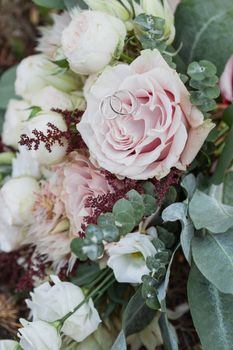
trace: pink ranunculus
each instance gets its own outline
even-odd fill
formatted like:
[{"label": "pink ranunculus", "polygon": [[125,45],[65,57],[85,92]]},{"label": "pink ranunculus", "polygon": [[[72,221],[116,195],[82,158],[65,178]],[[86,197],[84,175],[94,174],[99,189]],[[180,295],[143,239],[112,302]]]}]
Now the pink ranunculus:
[{"label": "pink ranunculus", "polygon": [[36,252],[47,256],[49,261],[53,262],[55,268],[60,269],[68,260],[70,253],[70,245],[71,241],[82,229],[82,224],[85,224],[84,218],[87,216],[93,216],[93,209],[84,207],[88,197],[96,197],[113,190],[102,173],[92,165],[86,157],[76,152],[73,152],[69,154],[64,162],[54,166],[52,175],[47,182],[43,183],[41,191],[37,195],[37,200],[34,206],[34,223],[32,226],[27,243],[31,243],[36,245]]},{"label": "pink ranunculus", "polygon": [[223,72],[220,79],[220,86],[221,94],[223,98],[224,102],[228,103],[232,103],[233,101],[233,55],[232,55],[227,62],[227,63]]},{"label": "pink ranunculus", "polygon": [[77,127],[89,149],[91,158],[99,164],[99,166],[117,175],[124,176],[132,179],[143,180],[154,177],[160,179],[168,174],[173,166],[184,171],[189,163],[190,164],[197,154],[214,124],[208,120],[204,121],[203,115],[196,107],[191,104],[189,93],[175,70],[171,69],[161,55],[158,50],[146,50],[130,65],[122,64],[106,68],[97,80],[86,91],[87,108],[81,120]]}]

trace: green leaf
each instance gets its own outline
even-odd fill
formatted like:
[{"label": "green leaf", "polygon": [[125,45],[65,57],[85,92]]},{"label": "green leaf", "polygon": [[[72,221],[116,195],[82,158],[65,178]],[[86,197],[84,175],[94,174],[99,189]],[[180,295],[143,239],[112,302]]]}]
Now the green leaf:
[{"label": "green leaf", "polygon": [[145,304],[145,300],[143,299],[142,294],[141,287],[139,287],[136,292],[130,300],[125,310],[123,315],[123,319],[122,323],[124,332],[126,336],[139,332],[144,329],[147,325],[149,325],[155,316],[155,311],[151,309]]},{"label": "green leaf", "polygon": [[114,225],[115,223],[115,218],[113,214],[109,212],[104,214],[103,214],[98,217],[97,222],[98,226],[103,229],[104,228],[107,226],[108,227],[110,225]]},{"label": "green leaf", "polygon": [[159,239],[164,243],[165,247],[169,249],[170,248],[173,246],[176,240],[176,238],[174,234],[166,229],[162,227],[157,226],[156,228],[157,228]]},{"label": "green leaf", "polygon": [[71,250],[79,259],[79,260],[83,261],[87,260],[87,256],[86,255],[83,251],[83,247],[84,243],[82,239],[80,238],[76,238],[71,241]]},{"label": "green leaf", "polygon": [[229,293],[233,294],[233,230],[231,229],[225,233],[217,235],[214,235],[210,233],[207,234],[203,237],[194,237],[192,241],[192,248],[193,258],[196,265],[203,275],[223,293]]},{"label": "green leaf", "polygon": [[233,25],[233,7],[232,0],[183,0],[180,4],[175,14],[176,34],[175,46],[177,50],[182,42],[182,48],[179,54],[183,60],[187,65],[196,60],[201,60],[205,59],[213,62],[218,67],[218,74],[221,74],[224,68],[226,62],[233,52],[233,43],[232,39]]},{"label": "green leaf", "polygon": [[194,195],[190,203],[189,208],[189,213],[194,225],[196,229],[200,229],[205,228],[210,231],[214,233],[222,233],[227,231],[233,224],[233,207],[226,205],[222,204],[221,202],[214,198],[198,190],[197,190]]},{"label": "green leaf", "polygon": [[122,329],[118,336],[111,349],[112,350],[127,350],[126,338],[125,337],[124,332]]},{"label": "green leaf", "polygon": [[85,231],[85,238],[92,243],[97,244],[97,243],[101,243],[103,238],[103,233],[101,229],[97,225],[93,225],[91,224],[89,225],[88,225]]},{"label": "green leaf", "polygon": [[142,186],[143,186],[145,193],[146,194],[150,195],[154,197],[155,197],[155,186],[149,181],[145,181],[147,182],[144,182]]},{"label": "green leaf", "polygon": [[15,98],[15,88],[14,88],[16,77],[16,72],[17,66],[15,66],[7,70],[1,75],[0,82],[0,108],[2,109],[6,109],[7,106],[10,99]]},{"label": "green leaf", "polygon": [[[191,241],[193,237],[194,233],[194,228],[192,223],[188,215],[188,205],[185,203],[174,203],[163,211],[162,215],[162,219],[166,222],[170,222],[169,221],[173,222],[179,220],[181,223],[182,229],[180,238],[183,251],[186,258],[189,263],[191,262]],[[191,194],[191,190],[190,188],[190,192]]]},{"label": "green leaf", "polygon": [[157,209],[156,200],[153,196],[145,194],[143,195],[142,196],[144,202],[145,208],[145,215],[148,216],[149,216],[156,212]]},{"label": "green leaf", "polygon": [[39,107],[37,106],[31,106],[33,107],[29,108],[31,111],[31,112],[28,118],[29,120],[33,118],[39,113],[43,110]]},{"label": "green leaf", "polygon": [[135,223],[137,226],[141,221],[145,212],[145,207],[142,196],[136,191],[134,190],[132,190],[127,193],[127,197],[130,201],[131,205],[133,206]]},{"label": "green leaf", "polygon": [[133,230],[135,226],[135,222],[134,217],[126,212],[121,212],[115,215],[115,223],[121,234],[125,234],[129,233]]},{"label": "green leaf", "polygon": [[88,7],[84,0],[64,0],[65,5],[68,11],[73,11],[71,10],[75,7],[77,7],[83,10],[84,9],[88,9]]},{"label": "green leaf", "polygon": [[66,7],[64,1],[65,0],[33,0],[34,3],[40,6],[48,8],[61,9],[65,9]]},{"label": "green leaf", "polygon": [[132,216],[134,215],[134,211],[132,205],[128,200],[124,199],[121,199],[117,201],[113,207],[113,214],[116,215],[120,213],[127,213]]},{"label": "green leaf", "polygon": [[4,109],[0,109],[0,133],[2,132],[3,122],[4,124],[5,110]]},{"label": "green leaf", "polygon": [[[211,180],[213,184],[218,184],[222,182],[223,180],[226,169],[229,167],[233,159],[233,151],[232,153],[233,145],[233,125],[231,125],[231,129],[230,130],[224,147],[219,160],[213,176]],[[229,123],[232,123],[233,115],[233,105],[231,105],[224,112],[223,117],[225,120],[226,118]]]},{"label": "green leaf", "polygon": [[223,294],[203,276],[195,265],[193,263],[190,273],[188,283],[188,298],[191,312],[195,327],[200,338],[203,350],[232,350],[233,338],[233,319],[232,315],[233,295],[229,294]]},{"label": "green leaf", "polygon": [[195,192],[197,186],[197,182],[195,176],[192,174],[188,174],[190,175],[185,176],[181,183],[181,186],[185,189],[188,199],[189,200],[190,200]]},{"label": "green leaf", "polygon": [[169,322],[166,313],[162,313],[160,319],[159,318],[159,323],[160,329],[164,344],[165,349],[168,350],[178,350],[178,339],[175,330]]},{"label": "green leaf", "polygon": [[76,276],[71,278],[71,282],[75,284],[75,285],[82,286],[89,284],[97,277],[100,271],[99,265],[95,263],[93,263],[87,262],[89,263],[81,264],[79,265],[76,272]]},{"label": "green leaf", "polygon": [[118,240],[119,238],[119,229],[114,225],[105,225],[105,227],[103,228],[102,229],[104,241],[105,240],[108,242],[113,242]]}]

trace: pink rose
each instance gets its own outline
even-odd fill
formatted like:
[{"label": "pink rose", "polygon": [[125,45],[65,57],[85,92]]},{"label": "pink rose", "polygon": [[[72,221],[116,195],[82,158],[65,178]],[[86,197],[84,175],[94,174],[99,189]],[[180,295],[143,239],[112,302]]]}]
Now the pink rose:
[{"label": "pink rose", "polygon": [[36,252],[40,255],[46,255],[49,261],[54,261],[54,268],[60,269],[67,262],[70,252],[70,244],[72,239],[82,230],[82,226],[85,222],[84,218],[87,216],[93,217],[94,208],[86,208],[85,204],[88,197],[96,197],[113,190],[110,186],[102,173],[92,165],[86,157],[76,152],[73,152],[68,155],[66,160],[53,168],[54,172],[48,181],[44,183],[41,190],[37,195],[37,200],[34,206],[34,223],[30,231],[27,243],[31,243],[36,245]]},{"label": "pink rose", "polygon": [[224,100],[224,102],[228,103],[232,103],[233,101],[233,54],[229,59],[227,63],[220,79],[220,88],[222,96]]},{"label": "pink rose", "polygon": [[154,177],[159,179],[167,175],[173,166],[184,171],[187,165],[194,159],[214,124],[208,120],[204,121],[203,115],[190,101],[190,95],[175,70],[171,69],[161,55],[158,50],[145,50],[131,65],[119,64],[114,67],[107,67],[91,87],[86,90],[87,109],[77,127],[89,149],[91,157],[101,167],[115,174],[138,180],[143,180]]}]

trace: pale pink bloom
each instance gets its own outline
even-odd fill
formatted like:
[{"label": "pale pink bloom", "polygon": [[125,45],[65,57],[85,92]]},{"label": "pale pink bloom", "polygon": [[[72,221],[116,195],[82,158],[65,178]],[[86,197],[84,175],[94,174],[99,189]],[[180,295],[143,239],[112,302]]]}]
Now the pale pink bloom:
[{"label": "pale pink bloom", "polygon": [[73,151],[68,155],[66,160],[53,168],[54,172],[48,182],[44,183],[41,191],[37,195],[37,200],[34,206],[34,223],[31,229],[29,237],[29,243],[35,243],[37,253],[47,255],[49,260],[54,262],[54,266],[58,269],[64,265],[68,260],[70,253],[70,245],[71,241],[82,229],[82,225],[86,216],[93,216],[93,208],[86,208],[85,203],[88,197],[94,197],[105,194],[112,190],[104,176],[89,161],[85,156]]},{"label": "pale pink bloom", "polygon": [[221,76],[220,81],[220,86],[221,94],[223,98],[226,103],[232,103],[233,101],[233,55],[232,55],[227,62],[224,71]]},{"label": "pale pink bloom", "polygon": [[167,175],[173,166],[183,171],[194,159],[214,124],[208,120],[204,121],[203,115],[190,101],[190,95],[176,71],[170,68],[158,50],[145,50],[131,65],[121,64],[106,68],[97,80],[86,91],[87,108],[77,128],[89,149],[91,157],[103,168],[115,174],[138,180],[143,180],[154,177],[159,179]]},{"label": "pale pink bloom", "polygon": [[52,14],[51,16],[53,20],[53,25],[45,27],[40,27],[41,36],[38,40],[38,42],[37,51],[45,54],[52,59],[56,59],[56,55],[58,50],[61,46],[61,35],[63,31],[69,24],[71,20],[71,18],[68,12],[64,12],[61,14]]}]

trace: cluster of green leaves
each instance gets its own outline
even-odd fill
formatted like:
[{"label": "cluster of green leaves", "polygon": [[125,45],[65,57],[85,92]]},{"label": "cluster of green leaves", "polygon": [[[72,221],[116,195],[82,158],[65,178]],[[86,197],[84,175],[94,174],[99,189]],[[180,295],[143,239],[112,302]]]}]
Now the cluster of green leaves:
[{"label": "cluster of green leaves", "polygon": [[77,6],[81,8],[82,9],[86,9],[87,7],[87,6],[83,0],[48,0],[50,1],[44,0],[33,0],[33,2],[39,6],[40,6],[48,8],[62,10],[66,9],[70,10],[74,7]]},{"label": "cluster of green leaves", "polygon": [[[184,178],[182,185],[187,197],[183,203],[174,203],[163,211],[162,218],[166,221],[171,221],[180,220],[182,226],[181,235],[181,244],[185,255],[191,266],[188,287],[188,295],[190,308],[195,326],[201,340],[203,350],[231,349],[233,340],[230,330],[232,326],[232,314],[228,310],[232,310],[233,294],[233,196],[232,188],[233,180],[233,173],[229,172],[225,176],[222,184],[209,186],[205,178],[201,176],[197,179],[191,174]],[[210,337],[209,329],[213,330]]]},{"label": "cluster of green leaves", "polygon": [[133,23],[134,25],[134,31],[137,38],[141,44],[143,49],[158,49],[161,53],[169,65],[173,68],[175,68],[175,65],[172,60],[172,56],[166,52],[167,46],[166,42],[167,38],[165,36],[165,20],[162,18],[153,16],[153,15],[140,14],[135,18]]},{"label": "cluster of green leaves", "polygon": [[217,69],[212,63],[206,60],[202,60],[199,62],[193,62],[189,64],[187,72],[190,78],[189,84],[191,88],[196,90],[190,91],[191,97],[191,102],[199,108],[202,112],[208,116],[207,112],[214,110],[216,108],[216,104],[215,99],[219,96],[220,92],[218,85]]},{"label": "cluster of green leaves", "polygon": [[71,250],[82,262],[88,259],[93,260],[97,260],[104,253],[104,246],[103,241],[110,242],[118,241],[122,235],[132,232],[135,227],[140,223],[143,217],[152,215],[157,210],[156,200],[152,195],[146,194],[139,194],[136,190],[131,190],[126,194],[127,199],[121,199],[116,202],[111,212],[100,215],[97,221],[97,225],[88,225],[85,232],[85,238],[75,238],[71,244]]},{"label": "cluster of green leaves", "polygon": [[157,296],[158,292],[158,289],[165,277],[167,269],[166,268],[170,260],[171,256],[170,251],[166,249],[165,245],[160,239],[156,239],[152,241],[156,249],[157,253],[153,256],[149,256],[146,260],[146,264],[150,272],[148,275],[144,275],[142,278],[143,285],[142,286],[142,296],[146,301],[146,305],[151,308],[156,310],[160,308],[160,304]]}]

